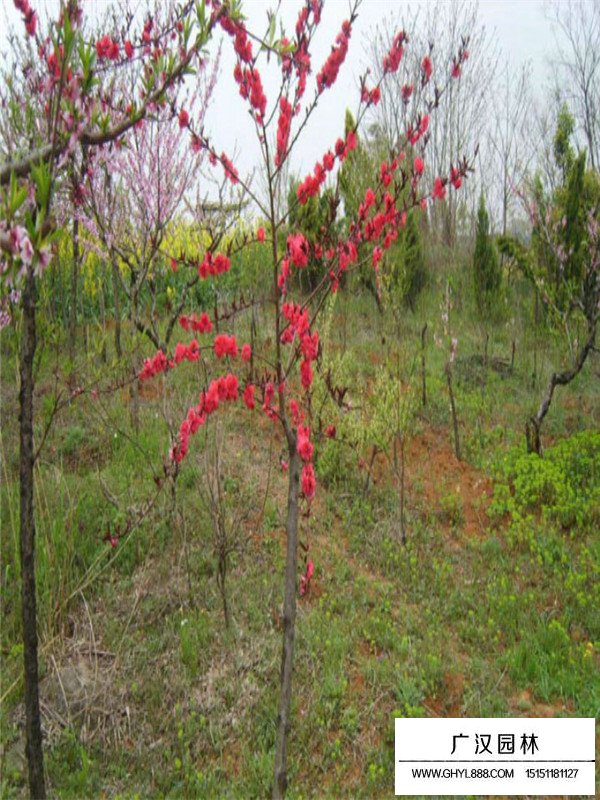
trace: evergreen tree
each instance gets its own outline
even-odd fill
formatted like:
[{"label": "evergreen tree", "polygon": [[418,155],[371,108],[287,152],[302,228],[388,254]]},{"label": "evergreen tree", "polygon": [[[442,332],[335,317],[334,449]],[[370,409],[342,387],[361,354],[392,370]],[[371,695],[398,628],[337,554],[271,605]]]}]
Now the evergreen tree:
[{"label": "evergreen tree", "polygon": [[480,199],[477,220],[477,226],[475,248],[473,260],[473,269],[475,296],[478,307],[481,313],[489,312],[498,296],[501,283],[501,271],[495,245],[490,234],[489,218],[485,205],[485,201],[482,193]]},{"label": "evergreen tree", "polygon": [[427,281],[427,272],[421,232],[416,214],[412,212],[408,214],[406,226],[403,236],[405,245],[404,272],[405,276],[405,284],[404,299],[413,311],[417,297],[425,286]]}]

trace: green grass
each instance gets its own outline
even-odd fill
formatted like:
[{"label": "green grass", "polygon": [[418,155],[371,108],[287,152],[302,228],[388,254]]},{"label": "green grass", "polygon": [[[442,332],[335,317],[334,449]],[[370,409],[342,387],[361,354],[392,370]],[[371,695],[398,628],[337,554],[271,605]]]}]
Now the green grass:
[{"label": "green grass", "polygon": [[[318,497],[312,515],[302,519],[300,538],[317,566],[310,593],[299,601],[290,759],[290,798],[389,797],[393,778],[393,721],[396,716],[535,716],[538,711],[569,716],[596,716],[600,710],[598,594],[600,556],[595,515],[599,479],[594,456],[600,420],[593,369],[589,364],[573,385],[558,391],[542,434],[548,446],[542,465],[524,455],[523,423],[539,398],[542,374],[561,361],[557,341],[540,336],[537,390],[531,391],[532,340],[527,302],[514,304],[489,325],[489,355],[509,360],[512,338],[517,340],[515,371],[505,376],[468,358],[483,354],[483,331],[467,299],[453,314],[459,345],[456,373],[456,399],[469,475],[495,485],[489,516],[485,502],[456,493],[457,464],[428,497],[426,463],[409,463],[406,548],[399,545],[397,488],[383,460],[367,494],[355,453],[330,442],[318,447]],[[177,482],[177,506],[165,490],[147,516],[113,550],[103,537],[127,525],[123,508],[139,508],[154,492],[169,445],[163,410],[175,429],[197,395],[202,373],[186,364],[165,381],[167,395],[142,396],[140,435],[133,433],[126,393],[121,389],[96,404],[86,395],[57,417],[36,474],[39,609],[44,695],[50,704],[61,701],[56,675],[67,668],[88,669],[88,705],[48,720],[47,769],[53,794],[65,799],[98,796],[118,798],[263,798],[269,791],[277,714],[286,484],[277,464],[285,449],[278,433],[272,443],[272,471],[269,476],[267,427],[248,426],[247,417],[221,416],[225,442],[223,470],[230,502],[250,509],[227,579],[233,625],[226,631],[216,579],[210,520],[202,501],[204,434],[197,434]],[[2,712],[2,798],[26,796],[22,757],[18,569],[18,497],[13,344],[3,340],[2,477],[2,692],[10,688]],[[372,383],[379,361],[397,357],[409,366],[419,353],[421,324],[438,325],[441,279],[397,325],[379,317],[371,297],[343,297],[335,309],[330,345],[348,354],[345,370],[355,404]],[[451,452],[450,413],[442,369],[447,354],[427,336],[428,407],[415,409],[407,442],[427,434],[445,454]],[[39,385],[51,387],[53,352],[42,351]],[[105,369],[95,356],[80,356],[78,370],[96,377]],[[468,530],[474,507],[482,521],[476,535]],[[119,501],[115,509],[102,488]]]}]

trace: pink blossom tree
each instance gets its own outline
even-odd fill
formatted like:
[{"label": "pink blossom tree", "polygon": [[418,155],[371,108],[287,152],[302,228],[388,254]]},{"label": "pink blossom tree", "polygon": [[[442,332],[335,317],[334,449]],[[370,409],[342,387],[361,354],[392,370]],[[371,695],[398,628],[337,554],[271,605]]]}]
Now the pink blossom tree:
[{"label": "pink blossom tree", "polygon": [[[77,0],[62,0],[57,17],[42,31],[38,13],[28,0],[13,0],[23,22],[25,36],[31,41],[31,60],[22,63],[24,80],[11,86],[8,100],[15,119],[25,120],[27,124],[14,127],[15,136],[4,149],[0,166],[0,281],[3,293],[21,290],[19,429],[20,447],[20,548],[27,762],[30,794],[36,798],[46,798],[39,702],[35,568],[34,465],[40,451],[34,445],[34,360],[36,352],[36,317],[38,285],[52,256],[51,237],[56,225],[54,214],[57,196],[64,183],[70,158],[82,147],[88,154],[113,143],[168,101],[170,91],[198,67],[201,54],[224,10],[216,9],[208,17],[203,7],[187,1],[180,9],[168,8],[159,24],[152,16],[147,17],[141,30],[135,30],[133,16],[128,15],[131,24],[124,35],[115,29],[90,39],[83,26],[83,12]],[[130,89],[124,94],[116,77],[125,70],[132,75]],[[27,50],[16,50],[17,58]]]},{"label": "pink blossom tree", "polygon": [[[165,239],[170,227],[182,215],[185,200],[201,192],[200,178],[205,152],[187,147],[185,126],[191,115],[198,126],[202,127],[218,73],[218,57],[211,68],[204,62],[195,78],[195,90],[192,96],[170,98],[170,104],[156,113],[152,124],[136,125],[116,148],[105,148],[90,159],[81,188],[79,215],[89,235],[87,244],[109,260],[113,272],[115,296],[122,290],[129,303],[129,315],[134,328],[147,337],[158,348],[168,345],[179,317],[185,307],[188,295],[200,278],[195,271],[184,284],[162,331],[156,312],[157,293],[156,272],[165,268],[176,271],[178,267],[177,253],[165,253]],[[213,249],[222,236],[223,225],[198,219],[203,207],[194,209],[196,216],[194,223],[211,235]],[[150,292],[152,313],[145,315],[141,303],[143,290]],[[120,333],[120,319],[116,319],[116,338]],[[175,105],[181,106],[181,111],[176,114]]]}]

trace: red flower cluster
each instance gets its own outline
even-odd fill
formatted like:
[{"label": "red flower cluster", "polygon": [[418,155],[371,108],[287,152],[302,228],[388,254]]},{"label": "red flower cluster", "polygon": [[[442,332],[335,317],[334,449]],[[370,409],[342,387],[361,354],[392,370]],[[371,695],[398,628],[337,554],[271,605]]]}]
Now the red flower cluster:
[{"label": "red flower cluster", "polygon": [[401,96],[403,102],[406,106],[409,102],[415,87],[411,84],[404,84],[401,90]]},{"label": "red flower cluster", "polygon": [[265,240],[265,229],[261,226],[257,231],[256,238],[258,242],[263,243]]},{"label": "red flower cluster", "polygon": [[460,189],[462,183],[462,179],[460,171],[458,168],[451,166],[450,177],[450,181],[456,190]]},{"label": "red flower cluster", "polygon": [[432,193],[433,200],[434,199],[444,200],[446,193],[445,180],[438,176],[434,181],[434,187]]},{"label": "red flower cluster", "polygon": [[[46,59],[46,63],[50,74],[54,79],[56,81],[60,80],[61,74],[62,62],[64,55],[64,49],[62,45],[59,45],[58,49],[55,49]],[[66,79],[71,80],[70,69]]]},{"label": "red flower cluster", "polygon": [[305,462],[310,462],[312,458],[314,450],[314,447],[310,440],[310,428],[302,425],[298,425],[297,434],[297,451],[301,458]]},{"label": "red flower cluster", "polygon": [[198,273],[201,278],[205,279],[210,275],[218,275],[229,271],[231,266],[229,258],[222,253],[218,253],[213,257],[212,252],[207,251],[202,262],[201,263],[198,268]]},{"label": "red flower cluster", "polygon": [[15,8],[22,13],[25,26],[28,35],[32,37],[35,36],[37,25],[37,14],[31,7],[28,0],[14,0]]},{"label": "red flower cluster", "polygon": [[182,108],[179,113],[178,117],[179,125],[180,129],[187,127],[189,123],[189,115],[186,110]]},{"label": "red flower cluster", "polygon": [[394,73],[398,70],[404,51],[403,46],[407,38],[404,31],[399,31],[394,38],[389,53],[384,58],[383,62],[384,72],[389,73]]},{"label": "red flower cluster", "polygon": [[247,343],[242,346],[241,351],[241,357],[244,362],[248,362],[251,360],[252,354],[251,346]]},{"label": "red flower cluster", "polygon": [[172,460],[180,463],[188,452],[190,436],[195,433],[205,423],[208,416],[217,410],[222,402],[238,400],[239,394],[239,386],[237,377],[230,373],[212,381],[207,390],[200,395],[200,401],[198,405],[190,408],[180,427],[177,443],[173,447],[170,455]]},{"label": "red flower cluster", "polygon": [[415,175],[420,176],[424,173],[424,163],[421,157],[417,156],[414,160],[414,171]]},{"label": "red flower cluster", "polygon": [[213,325],[208,315],[204,311],[198,319],[195,315],[190,317],[183,315],[179,318],[179,324],[187,332],[191,331],[203,333],[208,333],[212,331]]},{"label": "red flower cluster", "polygon": [[309,502],[314,498],[316,486],[316,480],[312,463],[308,463],[303,466],[301,479],[302,481],[302,491],[305,498]]},{"label": "red flower cluster", "polygon": [[133,57],[134,51],[133,46],[130,40],[126,40],[124,44],[125,54],[128,59],[132,59]]},{"label": "red flower cluster", "polygon": [[419,120],[417,127],[414,130],[411,124],[407,130],[406,135],[411,145],[415,145],[426,132],[429,124],[429,115],[423,115]]},{"label": "red flower cluster", "polygon": [[249,410],[253,410],[255,407],[255,388],[253,384],[248,384],[244,390],[242,398],[245,404]]},{"label": "red flower cluster", "polygon": [[222,27],[228,34],[234,38],[234,49],[238,57],[242,62],[250,64],[253,58],[252,45],[248,37],[247,31],[241,22],[233,20],[224,13],[219,21]]},{"label": "red flower cluster", "polygon": [[421,65],[422,77],[422,82],[424,86],[431,78],[433,70],[432,62],[429,56],[425,56],[422,61]]},{"label": "red flower cluster", "polygon": [[284,296],[287,292],[287,281],[290,274],[289,259],[286,258],[281,261],[281,269],[278,278],[278,287]]},{"label": "red flower cluster", "polygon": [[317,76],[317,83],[319,94],[326,88],[330,88],[334,84],[339,72],[339,70],[345,59],[348,51],[349,40],[351,35],[351,23],[347,20],[343,22],[341,31],[337,36],[335,41],[336,45],[332,47],[330,54],[321,70]]},{"label": "red flower cluster", "polygon": [[96,42],[96,51],[99,59],[102,60],[106,59],[115,60],[119,59],[119,44],[115,41],[107,34]]},{"label": "red flower cluster", "polygon": [[301,382],[304,389],[308,390],[312,384],[313,375],[311,362],[317,358],[319,345],[319,337],[316,331],[311,335],[309,331],[309,324],[308,309],[302,310],[299,305],[285,302],[282,306],[282,315],[290,322],[281,335],[280,339],[283,344],[288,344],[294,341],[296,334],[300,340],[300,352],[304,355],[300,366]]},{"label": "red flower cluster", "polygon": [[219,159],[224,169],[225,175],[235,186],[239,181],[239,176],[237,171],[231,160],[227,156],[223,151],[219,158]]},{"label": "red flower cluster", "polygon": [[238,348],[235,335],[229,336],[225,334],[218,334],[214,340],[214,351],[217,358],[221,358],[227,356],[236,357],[238,354]]},{"label": "red flower cluster", "polygon": [[357,139],[355,131],[349,131],[345,142],[341,137],[336,141],[335,148],[335,156],[330,150],[324,155],[322,164],[317,162],[314,169],[313,174],[308,175],[298,186],[297,191],[297,197],[301,205],[306,204],[310,198],[317,195],[321,186],[326,181],[326,173],[331,171],[334,167],[336,155],[342,162],[346,157],[349,151],[353,151],[357,145]]},{"label": "red flower cluster", "polygon": [[286,97],[282,96],[280,99],[280,112],[278,120],[277,137],[277,149],[275,159],[276,166],[280,166],[287,152],[289,137],[291,126],[291,121],[293,114],[293,110],[291,105]]},{"label": "red flower cluster", "polygon": [[296,234],[290,234],[287,239],[287,246],[288,254],[292,262],[296,267],[301,268],[305,267],[308,263],[309,247],[307,240],[300,232]]},{"label": "red flower cluster", "polygon": [[264,411],[270,419],[274,420],[278,417],[273,405],[275,394],[275,388],[272,382],[270,381],[265,384],[264,390],[263,403],[262,407]]},{"label": "red flower cluster", "polygon": [[313,466],[311,462],[314,451],[314,447],[310,440],[310,428],[299,424],[297,428],[297,452],[304,463],[302,471],[302,490],[305,497],[308,501],[313,499],[315,492],[316,484]]},{"label": "red flower cluster", "polygon": [[308,332],[309,326],[308,309],[302,310],[299,305],[292,303],[284,303],[281,310],[284,317],[289,323],[288,327],[284,330],[281,336],[281,342],[285,344],[293,341],[297,334],[300,338]]},{"label": "red flower cluster", "polygon": [[293,303],[284,303],[281,308],[282,314],[290,323],[281,335],[281,343],[286,344],[293,342],[296,334],[300,340],[300,351],[303,357],[300,367],[300,378],[304,389],[309,390],[312,384],[313,376],[311,363],[317,357],[319,350],[319,335],[316,331],[311,335],[309,331],[308,309],[303,309]]},{"label": "red flower cluster", "polygon": [[469,52],[463,45],[458,54],[458,56],[453,59],[453,63],[451,73],[452,77],[456,79],[460,77],[462,68],[462,64],[469,58]]},{"label": "red flower cluster", "polygon": [[305,573],[301,576],[300,581],[300,585],[299,592],[301,596],[305,596],[308,591],[310,584],[310,582],[314,574],[314,564],[312,560],[308,560],[306,566]]},{"label": "red flower cluster", "polygon": [[197,361],[200,355],[200,348],[197,340],[193,339],[188,345],[178,342],[175,349],[174,364],[179,364],[185,360],[192,362]]},{"label": "red flower cluster", "polygon": [[361,93],[361,100],[366,103],[369,104],[377,105],[381,98],[381,92],[379,87],[375,87],[374,89],[370,90],[365,86],[364,86]]},{"label": "red flower cluster", "polygon": [[239,61],[234,68],[234,78],[239,86],[240,95],[245,99],[249,99],[252,107],[256,112],[258,121],[261,122],[264,117],[266,110],[267,99],[263,89],[261,78],[258,70],[253,67],[247,67],[243,71]]},{"label": "red flower cluster", "polygon": [[171,365],[162,350],[159,350],[154,357],[146,359],[144,361],[143,367],[138,377],[140,381],[144,381],[167,370]]}]

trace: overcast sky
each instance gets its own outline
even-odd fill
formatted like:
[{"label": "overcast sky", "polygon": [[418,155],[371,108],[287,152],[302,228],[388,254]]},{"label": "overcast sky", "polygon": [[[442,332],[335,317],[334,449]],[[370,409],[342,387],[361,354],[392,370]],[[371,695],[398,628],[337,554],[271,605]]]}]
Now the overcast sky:
[{"label": "overcast sky", "polygon": [[[365,47],[369,36],[377,24],[388,23],[392,14],[402,19],[408,9],[423,4],[427,0],[363,0],[357,23],[354,27],[348,56],[335,87],[323,96],[320,111],[308,127],[298,145],[292,165],[294,171],[302,173],[312,168],[315,162],[343,131],[344,115],[347,107],[356,108],[358,96],[357,82],[366,65]],[[535,89],[540,97],[549,73],[548,63],[554,48],[554,30],[545,12],[548,5],[541,0],[479,0],[479,18],[491,37],[496,40],[502,53],[516,68],[526,61],[531,61]],[[236,163],[241,173],[246,173],[252,163],[256,163],[257,147],[254,142],[254,129],[248,117],[246,103],[239,96],[231,75],[234,63],[231,42],[225,41],[221,63],[223,80],[219,80],[207,118],[207,126],[219,147],[230,154],[237,148]],[[327,57],[333,40],[348,12],[349,0],[327,0],[321,25],[314,43],[313,58],[313,76]],[[266,29],[267,9],[274,6],[269,0],[244,0],[243,5],[250,27],[259,31]],[[282,0],[281,17],[286,28],[292,31],[299,5],[295,0]],[[276,69],[262,71],[267,99],[274,98]],[[20,23],[11,0],[0,0],[4,9],[4,21]],[[113,0],[86,0],[84,6],[98,11],[111,4]],[[58,6],[57,0],[31,0],[34,7],[52,9]],[[311,96],[310,83],[307,95]]]}]

